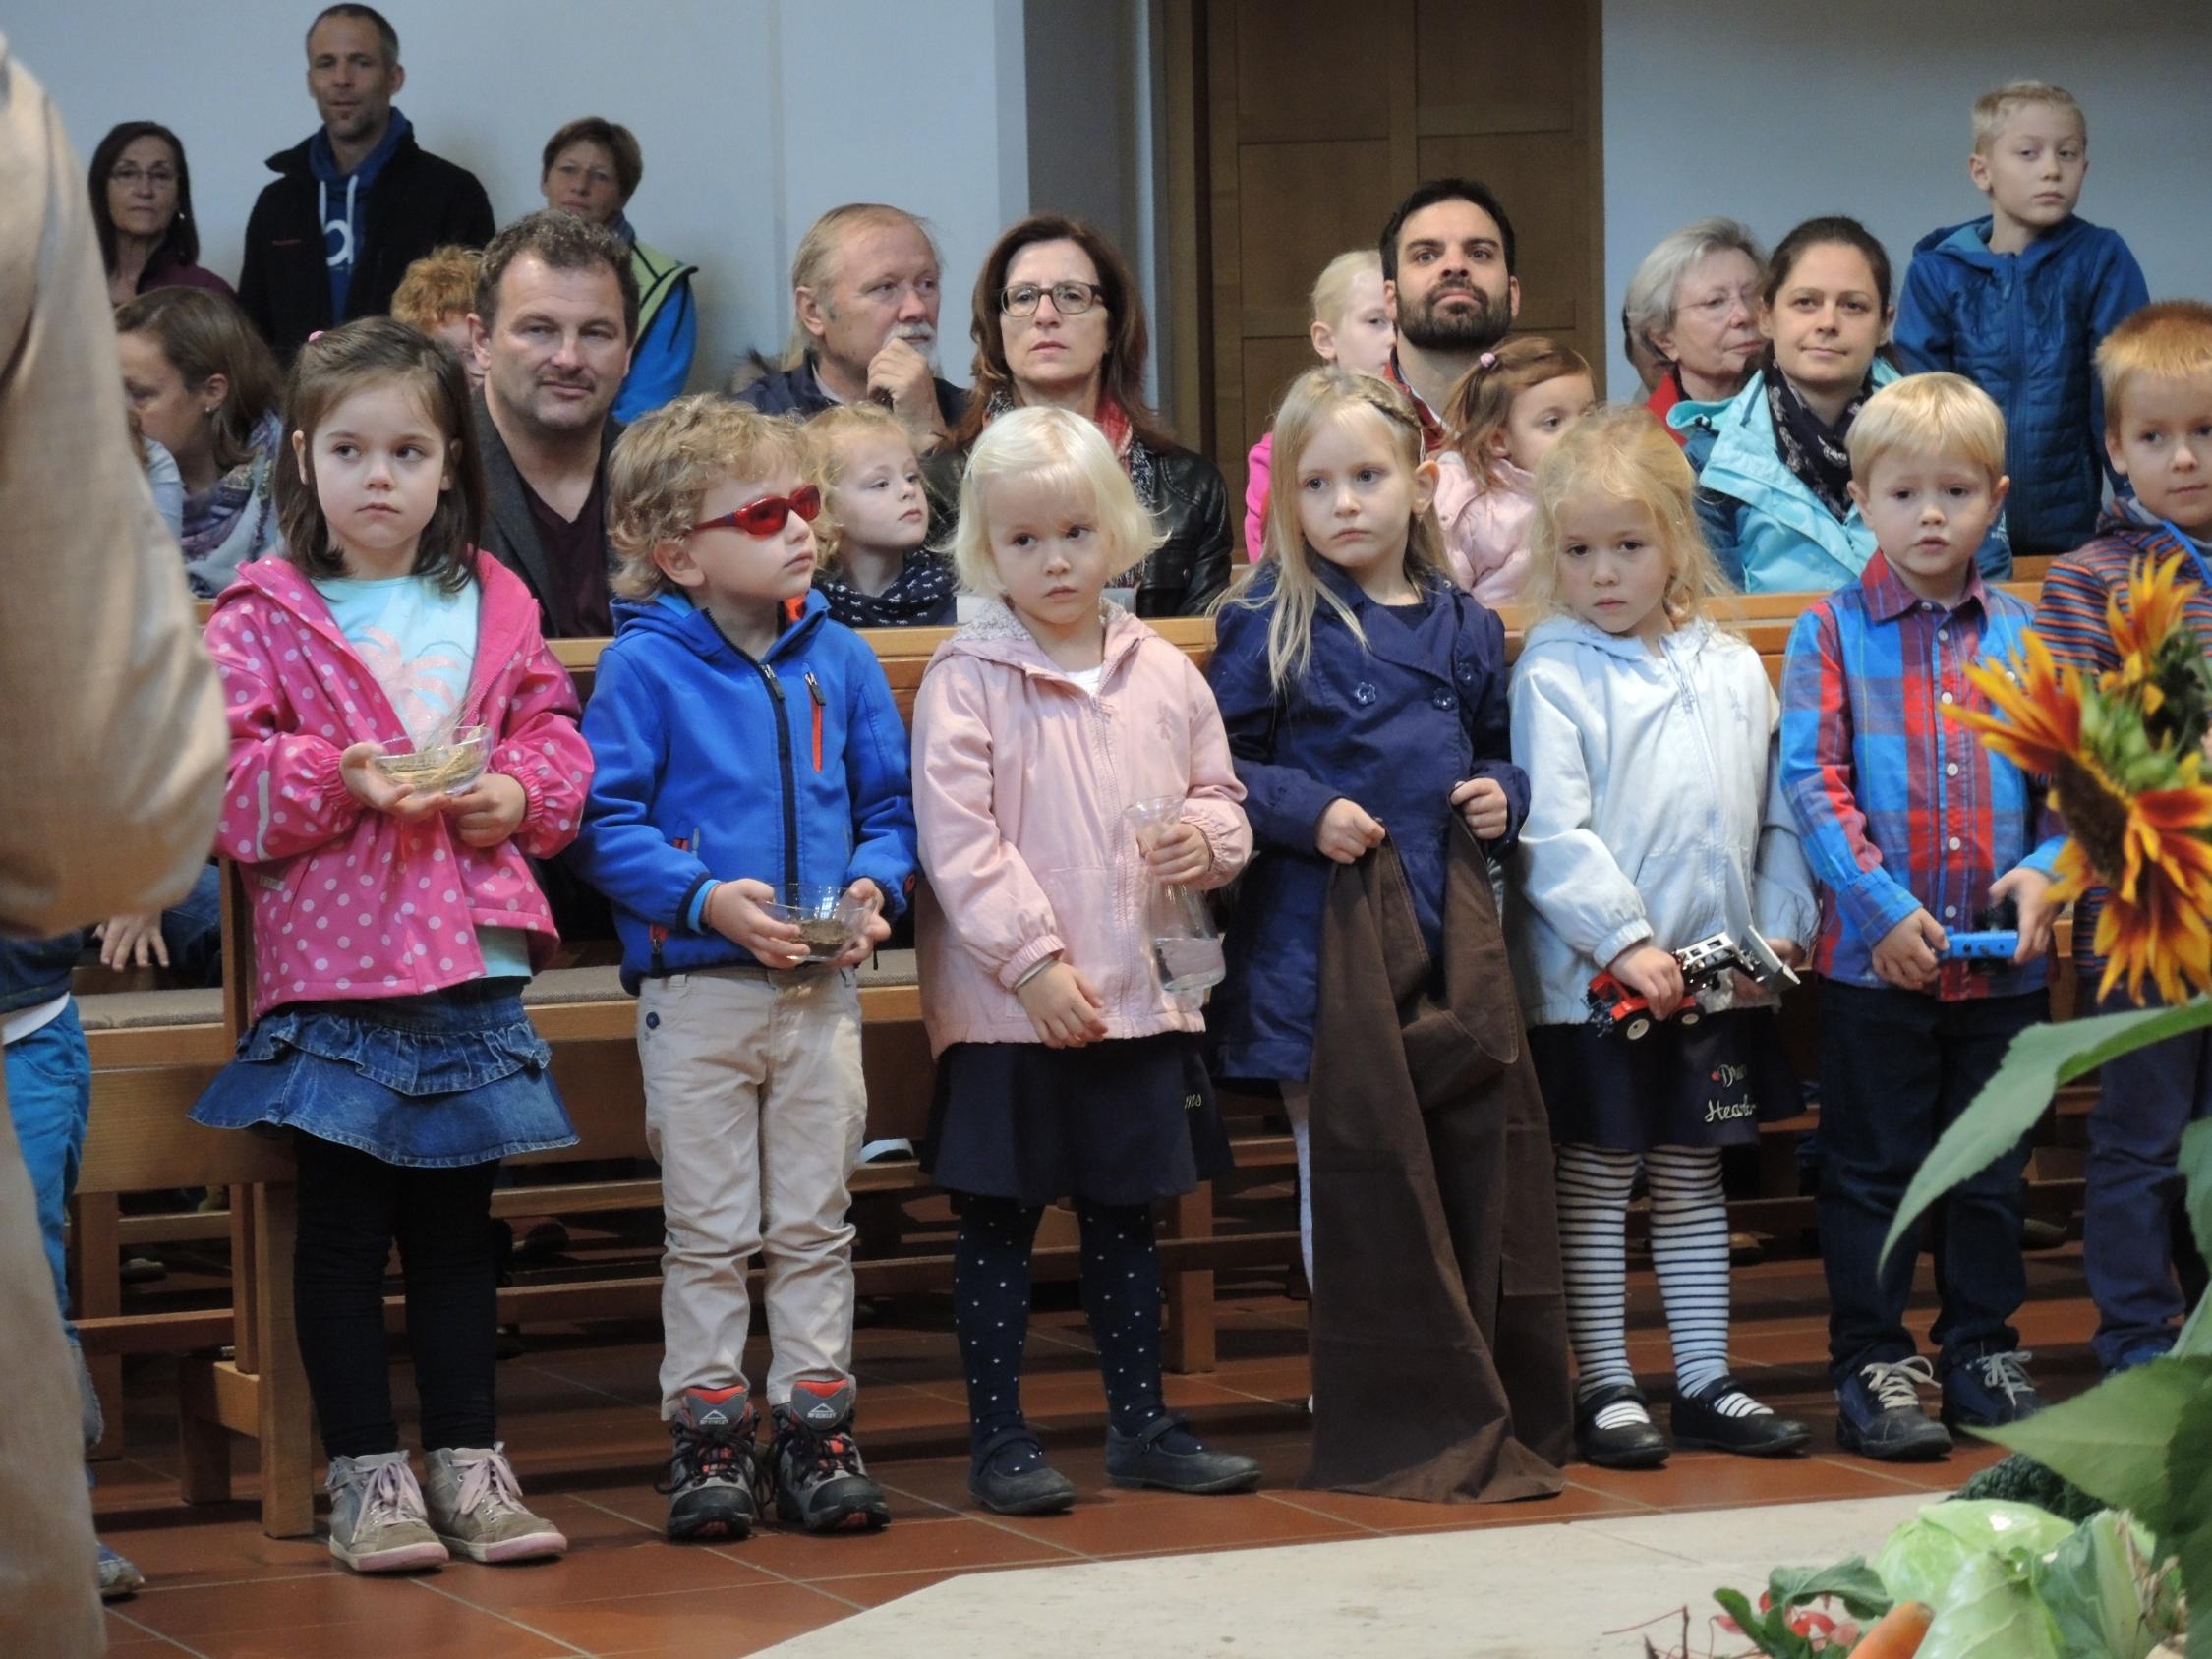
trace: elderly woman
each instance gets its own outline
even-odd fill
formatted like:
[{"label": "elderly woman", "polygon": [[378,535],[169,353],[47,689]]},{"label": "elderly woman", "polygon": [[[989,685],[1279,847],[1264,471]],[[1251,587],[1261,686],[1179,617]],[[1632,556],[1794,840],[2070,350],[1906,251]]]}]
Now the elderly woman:
[{"label": "elderly woman", "polygon": [[1623,309],[1628,333],[1665,367],[1646,405],[1663,421],[1678,402],[1723,402],[1735,396],[1752,373],[1766,343],[1759,324],[1759,286],[1766,258],[1747,227],[1729,218],[1712,217],[1693,222],[1662,239],[1644,258],[1631,280]]},{"label": "elderly woman", "polygon": [[942,502],[953,496],[967,451],[990,421],[1011,408],[1045,405],[1067,408],[1094,421],[1113,446],[1161,539],[1154,551],[1134,568],[1110,578],[1109,588],[1134,590],[1134,610],[1140,616],[1199,615],[1228,584],[1232,540],[1226,485],[1210,460],[1175,444],[1142,399],[1148,332],[1140,296],[1125,259],[1105,235],[1081,220],[1035,214],[1005,231],[988,255],[974,290],[971,334],[977,348],[965,413],[930,465],[932,494]]},{"label": "elderly woman", "polygon": [[198,264],[199,237],[192,210],[190,176],[181,143],[168,128],[150,121],[131,121],[114,126],[95,147],[89,167],[89,196],[111,305],[120,305],[142,293],[165,286],[198,287],[230,295],[229,283]]},{"label": "elderly woman", "polygon": [[569,122],[555,133],[543,149],[541,188],[549,207],[569,211],[607,227],[629,249],[639,296],[638,323],[631,364],[611,411],[614,419],[626,423],[665,404],[683,391],[695,354],[698,324],[690,278],[698,268],[641,242],[624,211],[642,179],[642,152],[635,137],[627,128],[594,116]]}]

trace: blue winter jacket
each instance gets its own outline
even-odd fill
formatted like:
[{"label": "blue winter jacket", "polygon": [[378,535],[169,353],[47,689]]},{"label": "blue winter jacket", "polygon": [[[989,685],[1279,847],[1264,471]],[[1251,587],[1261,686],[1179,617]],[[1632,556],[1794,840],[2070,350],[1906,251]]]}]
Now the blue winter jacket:
[{"label": "blue winter jacket", "polygon": [[1988,242],[1992,220],[1988,217],[1931,233],[1916,245],[1896,313],[1895,347],[1911,369],[1956,372],[1976,381],[1998,402],[2007,419],[2007,466],[2012,485],[2007,515],[2015,552],[2041,554],[2067,552],[2093,537],[2106,477],[2102,393],[2092,359],[2099,342],[2115,325],[2149,300],[2143,273],[2120,234],[2071,216],[2015,255],[1991,253]]},{"label": "blue winter jacket", "polygon": [[[1755,373],[1735,397],[1725,402],[1679,402],[1668,412],[1668,424],[1684,435],[1685,453],[1698,474],[1697,510],[1709,543],[1725,577],[1742,591],[1826,593],[1858,579],[1877,547],[1876,538],[1854,504],[1840,521],[1781,461],[1763,372]],[[1985,580],[2008,579],[2013,566],[2006,520],[2001,514],[1975,558]],[[1896,369],[1878,359],[1871,373],[1877,388],[1900,377]]]},{"label": "blue winter jacket", "polygon": [[1439,948],[1454,787],[1474,777],[1493,777],[1507,793],[1510,826],[1493,850],[1510,849],[1529,807],[1529,779],[1510,759],[1504,628],[1492,611],[1447,582],[1433,585],[1419,611],[1380,608],[1334,566],[1321,564],[1321,577],[1361,621],[1366,647],[1324,603],[1313,622],[1311,661],[1303,679],[1279,696],[1270,681],[1266,650],[1275,573],[1264,568],[1250,590],[1259,608],[1231,603],[1219,609],[1207,676],[1221,710],[1257,850],[1238,888],[1226,944],[1228,975],[1206,1010],[1217,1070],[1223,1077],[1303,1081],[1308,1075],[1317,1002],[1321,923],[1332,866],[1313,845],[1318,821],[1332,800],[1349,797],[1381,822],[1395,844],[1432,958]]},{"label": "blue winter jacket", "polygon": [[904,908],[917,858],[906,734],[878,659],[857,634],[829,618],[822,595],[810,592],[801,617],[782,633],[763,660],[755,660],[730,644],[707,613],[677,595],[615,607],[617,634],[602,655],[583,724],[597,767],[581,831],[565,858],[578,875],[611,899],[623,947],[622,982],[633,993],[644,977],[753,961],[748,952],[699,922],[700,901],[712,881],[753,878],[777,887],[872,880],[889,899],[888,916]]}]

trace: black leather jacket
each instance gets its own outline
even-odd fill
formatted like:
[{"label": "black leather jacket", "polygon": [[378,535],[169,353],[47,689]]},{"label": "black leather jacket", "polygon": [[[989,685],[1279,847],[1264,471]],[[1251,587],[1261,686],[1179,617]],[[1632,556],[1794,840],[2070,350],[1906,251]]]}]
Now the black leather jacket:
[{"label": "black leather jacket", "polygon": [[[1227,486],[1217,467],[1207,457],[1177,446],[1155,451],[1141,448],[1131,469],[1143,500],[1148,472],[1151,499],[1146,502],[1163,541],[1139,568],[1134,609],[1140,618],[1202,615],[1230,583],[1232,539]],[[966,452],[941,449],[924,467],[933,512],[932,544],[949,545],[957,518],[960,478]]]}]

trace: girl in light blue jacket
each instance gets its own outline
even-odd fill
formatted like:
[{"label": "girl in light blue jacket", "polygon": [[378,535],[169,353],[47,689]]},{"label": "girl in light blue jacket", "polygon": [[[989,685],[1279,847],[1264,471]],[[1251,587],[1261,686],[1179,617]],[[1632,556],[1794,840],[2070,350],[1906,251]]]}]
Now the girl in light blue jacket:
[{"label": "girl in light blue jacket", "polygon": [[[1742,1392],[1727,1372],[1728,1250],[1720,1148],[1756,1140],[1759,1117],[1797,1111],[1796,1094],[1764,995],[1744,980],[1695,1002],[1673,952],[1718,934],[1761,937],[1783,961],[1799,960],[1818,921],[1815,891],[1772,761],[1779,708],[1757,652],[1705,614],[1722,584],[1697,526],[1691,466],[1647,409],[1611,405],[1575,426],[1540,463],[1528,603],[1548,614],[1530,629],[1511,683],[1512,758],[1531,774],[1532,805],[1517,847],[1517,913],[1508,934],[1534,1059],[1551,1116],[1570,1329],[1578,1365],[1576,1435],[1584,1458],[1609,1467],[1657,1467],[1671,1451],[1635,1384],[1625,1345],[1625,1217],[1639,1164],[1649,1179],[1653,1256],[1664,1298],[1676,1368],[1672,1444],[1773,1456],[1800,1451],[1810,1435]],[[1589,987],[1601,970],[1647,1001],[1655,1022],[1637,1039],[1590,1024]]]}]

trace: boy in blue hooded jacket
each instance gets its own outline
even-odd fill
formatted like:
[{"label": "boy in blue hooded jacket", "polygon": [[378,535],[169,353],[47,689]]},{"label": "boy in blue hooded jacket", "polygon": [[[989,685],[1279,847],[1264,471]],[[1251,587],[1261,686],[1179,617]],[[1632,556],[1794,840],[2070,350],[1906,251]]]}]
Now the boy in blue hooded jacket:
[{"label": "boy in blue hooded jacket", "polygon": [[[905,905],[917,855],[905,732],[877,658],[811,591],[819,493],[804,483],[797,429],[716,396],[680,398],[629,428],[610,457],[608,491],[617,635],[603,654],[583,725],[598,767],[570,864],[614,904],[624,984],[639,996],[638,1036],[650,1149],[662,1165],[665,1219],[663,1413],[673,1434],[668,1530],[672,1539],[744,1538],[757,1520],[756,1483],[772,1489],[780,1517],[814,1532],[880,1527],[890,1516],[853,1440],[852,1277],[848,1183],[866,1119],[855,970]],[[750,1317],[745,1268],[761,1253],[773,1358],[765,1384],[773,1435],[764,1482],[744,1352]],[[855,921],[845,943],[818,947],[774,910],[803,885],[842,894]]]},{"label": "boy in blue hooded jacket", "polygon": [[2008,432],[2007,470],[2013,483],[2007,513],[2014,555],[2066,553],[2094,535],[2105,483],[2102,400],[2092,361],[2105,334],[2149,299],[2141,269],[2120,235],[2074,216],[2087,167],[2085,117],[2071,94],[2048,83],[2018,80],[1976,100],[1969,175],[1991,201],[1988,216],[1929,233],[1915,247],[1897,313],[1893,344],[1911,369],[1955,372],[1976,381],[2001,405]]}]

